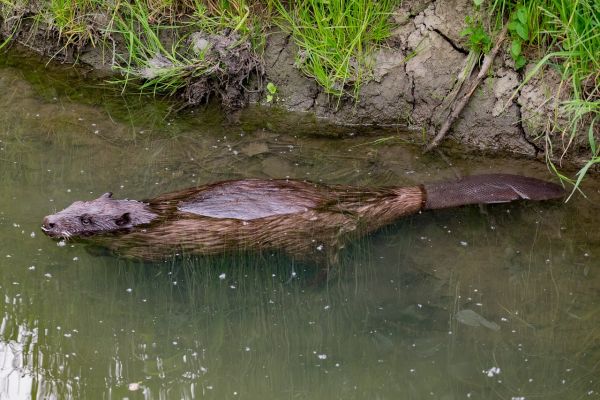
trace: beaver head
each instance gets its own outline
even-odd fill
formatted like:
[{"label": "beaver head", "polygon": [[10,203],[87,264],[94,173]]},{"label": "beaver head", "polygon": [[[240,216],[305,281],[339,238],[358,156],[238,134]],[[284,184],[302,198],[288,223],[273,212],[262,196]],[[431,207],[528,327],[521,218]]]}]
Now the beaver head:
[{"label": "beaver head", "polygon": [[112,193],[108,192],[93,201],[76,201],[65,209],[55,214],[46,216],[43,221],[42,229],[45,234],[52,237],[64,238],[79,237],[130,229],[138,225],[150,223],[157,215],[151,211],[146,204],[133,200],[118,200],[112,199]]}]

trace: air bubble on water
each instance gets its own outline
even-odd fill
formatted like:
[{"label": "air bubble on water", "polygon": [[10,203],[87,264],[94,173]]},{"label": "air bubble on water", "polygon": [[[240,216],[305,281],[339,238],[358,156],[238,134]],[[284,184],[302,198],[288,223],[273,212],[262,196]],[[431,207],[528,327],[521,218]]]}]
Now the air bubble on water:
[{"label": "air bubble on water", "polygon": [[63,240],[62,240],[58,242],[57,241],[57,246],[60,247],[64,247],[66,244],[67,243]]},{"label": "air bubble on water", "polygon": [[501,369],[498,367],[492,367],[488,370],[481,371],[489,377],[495,377],[493,376],[498,375],[501,373]]},{"label": "air bubble on water", "polygon": [[52,279],[52,275],[49,273],[44,274],[45,277],[50,279],[51,277]]},{"label": "air bubble on water", "polygon": [[245,347],[245,351],[248,352],[252,349],[249,347]]},{"label": "air bubble on water", "polygon": [[222,280],[226,279],[226,275],[225,273],[221,273],[219,276],[219,279]]},{"label": "air bubble on water", "polygon": [[324,246],[321,244],[316,247],[316,248],[318,251],[322,251]]},{"label": "air bubble on water", "polygon": [[328,356],[325,354],[318,354],[317,356],[320,360],[324,360],[327,359]]},{"label": "air bubble on water", "polygon": [[30,235],[31,238],[35,238],[36,236],[35,232],[31,232]]},{"label": "air bubble on water", "polygon": [[127,287],[126,292],[131,293],[133,289],[132,288],[128,288]]},{"label": "air bubble on water", "polygon": [[78,257],[74,257],[73,260],[73,261],[77,261],[80,259]]},{"label": "air bubble on water", "polygon": [[35,270],[36,268],[36,267],[32,265],[32,266],[29,267],[28,270]]},{"label": "air bubble on water", "polygon": [[460,241],[460,244],[465,247],[468,246],[468,242],[464,241]]}]

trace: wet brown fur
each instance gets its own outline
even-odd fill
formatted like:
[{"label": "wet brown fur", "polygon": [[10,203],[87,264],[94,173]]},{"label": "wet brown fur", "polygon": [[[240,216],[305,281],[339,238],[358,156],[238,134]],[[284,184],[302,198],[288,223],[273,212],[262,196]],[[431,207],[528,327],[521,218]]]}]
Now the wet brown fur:
[{"label": "wet brown fur", "polygon": [[94,232],[93,240],[123,256],[145,259],[157,259],[177,253],[206,255],[243,250],[261,251],[278,249],[298,258],[319,258],[332,259],[349,239],[372,232],[404,216],[428,209],[451,207],[464,204],[507,202],[520,199],[543,200],[562,197],[564,193],[560,186],[535,179],[513,175],[494,174],[468,177],[459,181],[407,187],[361,188],[346,186],[328,186],[301,181],[285,180],[246,180],[222,182],[165,194],[143,202],[114,200],[107,194],[88,202],[76,202],[63,211],[45,218],[42,230],[51,237],[85,237],[87,228],[78,223],[91,213],[101,227]]},{"label": "wet brown fur", "polygon": [[420,187],[369,189],[362,190],[352,187],[340,186],[328,187],[299,181],[277,181],[294,192],[290,192],[290,202],[297,201],[299,197],[314,203],[314,207],[303,212],[266,217],[247,221],[229,218],[221,219],[180,212],[176,207],[179,203],[205,191],[213,185],[166,194],[148,201],[149,208],[161,217],[144,229],[138,229],[119,236],[118,241],[108,237],[102,242],[118,253],[137,258],[154,259],[173,253],[174,248],[183,253],[204,255],[217,254],[233,250],[281,250],[297,258],[323,258],[332,257],[347,239],[373,231],[405,215],[418,212],[421,207],[422,193]]}]

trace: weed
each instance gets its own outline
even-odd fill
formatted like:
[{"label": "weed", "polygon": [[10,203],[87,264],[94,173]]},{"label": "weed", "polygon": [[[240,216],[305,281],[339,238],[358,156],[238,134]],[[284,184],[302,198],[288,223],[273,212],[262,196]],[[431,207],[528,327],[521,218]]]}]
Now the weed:
[{"label": "weed", "polygon": [[267,91],[268,93],[266,99],[267,102],[269,103],[273,102],[274,98],[274,96],[277,92],[277,86],[271,82],[268,82],[266,86]]},{"label": "weed", "polygon": [[[571,99],[562,103],[560,107],[567,115],[570,121],[567,127],[562,128],[561,136],[568,138],[559,159],[563,157],[577,137],[584,136],[589,148],[588,162],[580,169],[574,182],[576,190],[590,168],[600,163],[600,159],[596,142],[600,136],[598,121],[600,117],[600,33],[600,3],[596,0],[535,0],[524,2],[516,0],[493,0],[489,11],[495,16],[497,23],[501,23],[503,17],[509,16],[509,27],[513,40],[511,52],[517,67],[526,62],[522,53],[524,45],[536,45],[547,53],[524,78],[526,83],[545,66],[552,66],[560,71],[562,78],[562,87],[570,88]],[[549,145],[551,141],[547,138],[547,159],[552,170],[558,173],[561,179],[568,180],[558,169],[551,160],[554,149]]]},{"label": "weed", "polygon": [[519,70],[528,62],[522,52],[523,43],[529,40],[529,31],[527,22],[529,18],[528,9],[524,6],[520,6],[512,13],[508,27],[512,40],[510,49],[510,53],[515,63],[515,69]]},{"label": "weed", "polygon": [[466,28],[461,31],[460,34],[462,36],[466,36],[469,42],[469,46],[471,50],[477,53],[486,53],[490,50],[492,46],[492,42],[490,36],[484,28],[480,20],[469,15],[465,17]]}]

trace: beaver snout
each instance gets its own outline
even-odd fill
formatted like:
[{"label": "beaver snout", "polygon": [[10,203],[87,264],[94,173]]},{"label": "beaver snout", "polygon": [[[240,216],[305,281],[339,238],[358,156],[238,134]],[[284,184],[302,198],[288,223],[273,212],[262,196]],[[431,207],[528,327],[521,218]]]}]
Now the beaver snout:
[{"label": "beaver snout", "polygon": [[51,222],[48,216],[46,216],[45,218],[44,216],[42,228],[45,229],[51,229],[55,227],[56,225],[55,223]]},{"label": "beaver snout", "polygon": [[52,221],[51,216],[48,216],[44,217],[43,222],[41,228],[44,233],[49,236],[52,236],[56,234],[54,230],[56,227],[56,223]]}]

